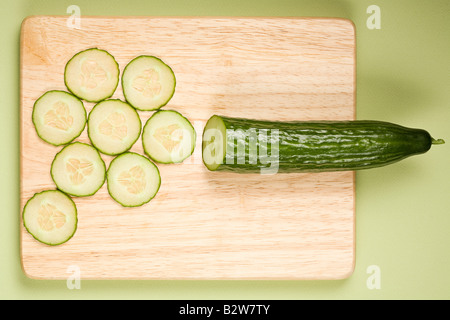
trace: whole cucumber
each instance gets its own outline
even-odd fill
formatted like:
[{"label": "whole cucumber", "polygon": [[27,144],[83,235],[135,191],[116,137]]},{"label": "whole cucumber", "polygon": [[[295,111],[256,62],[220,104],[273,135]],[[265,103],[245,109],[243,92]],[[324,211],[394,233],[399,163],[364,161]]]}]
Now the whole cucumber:
[{"label": "whole cucumber", "polygon": [[384,166],[401,160],[413,155],[421,154],[427,152],[433,144],[441,144],[445,142],[441,139],[434,140],[428,132],[422,129],[408,128],[400,125],[382,121],[367,120],[341,121],[291,121],[287,122],[255,120],[214,115],[208,121],[204,129],[203,136],[202,151],[204,164],[210,171],[228,171],[240,173],[279,173],[337,171],[366,169]]}]

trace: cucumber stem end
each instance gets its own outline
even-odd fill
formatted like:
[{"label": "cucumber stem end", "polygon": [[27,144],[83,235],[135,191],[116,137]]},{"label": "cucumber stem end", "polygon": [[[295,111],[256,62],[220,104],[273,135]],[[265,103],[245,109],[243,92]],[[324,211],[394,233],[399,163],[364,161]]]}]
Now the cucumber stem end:
[{"label": "cucumber stem end", "polygon": [[442,139],[432,139],[432,144],[434,145],[445,144],[445,141]]}]

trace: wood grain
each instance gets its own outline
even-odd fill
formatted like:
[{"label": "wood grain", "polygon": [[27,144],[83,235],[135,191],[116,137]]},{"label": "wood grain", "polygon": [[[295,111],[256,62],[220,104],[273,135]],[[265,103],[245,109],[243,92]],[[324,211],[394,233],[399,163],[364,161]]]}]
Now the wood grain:
[{"label": "wood grain", "polygon": [[[105,185],[92,197],[74,198],[79,214],[78,230],[70,241],[57,247],[49,247],[34,240],[21,225],[21,255],[24,272],[29,277],[40,279],[66,279],[70,274],[70,266],[79,267],[82,279],[341,279],[349,276],[353,271],[355,242],[354,227],[354,172],[308,174],[248,175],[208,172],[201,161],[201,133],[206,120],[214,114],[260,119],[285,120],[330,119],[342,120],[355,119],[355,37],[353,23],[343,19],[308,18],[146,17],[82,17],[80,30],[67,27],[67,16],[32,16],[23,21],[21,37],[21,208],[35,192],[56,188],[49,174],[52,158],[62,148],[49,145],[38,138],[31,121],[33,102],[48,89],[66,89],[63,80],[64,64],[77,52],[92,47],[105,49],[115,56],[122,70],[131,59],[141,54],[148,54],[160,57],[173,68],[177,79],[176,94],[165,108],[180,111],[194,124],[199,136],[193,157],[178,165],[158,165],[161,172],[162,184],[158,195],[148,204],[138,208],[123,208],[110,198]],[[139,112],[144,124],[152,112]],[[141,140],[131,150],[142,154]],[[123,99],[120,85],[112,97]],[[89,143],[85,130],[77,140]],[[103,155],[107,166],[113,158]],[[88,113],[94,104],[85,103]]]}]

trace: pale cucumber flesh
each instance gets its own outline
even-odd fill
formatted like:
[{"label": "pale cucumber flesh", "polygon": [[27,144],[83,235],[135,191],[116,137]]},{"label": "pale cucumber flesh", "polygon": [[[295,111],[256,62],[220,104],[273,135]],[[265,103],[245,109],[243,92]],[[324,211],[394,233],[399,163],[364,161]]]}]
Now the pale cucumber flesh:
[{"label": "pale cucumber flesh", "polygon": [[203,161],[205,165],[208,169],[213,171],[217,169],[220,165],[224,163],[226,152],[226,127],[221,117],[215,116],[210,118],[205,126],[202,139],[202,155]]}]

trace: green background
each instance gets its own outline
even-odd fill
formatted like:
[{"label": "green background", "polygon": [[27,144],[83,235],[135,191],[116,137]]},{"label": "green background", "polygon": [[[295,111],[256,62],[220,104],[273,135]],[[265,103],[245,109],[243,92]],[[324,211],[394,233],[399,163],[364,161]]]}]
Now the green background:
[{"label": "green background", "polygon": [[[232,0],[158,0],[63,1],[59,0],[37,1],[18,0],[14,1],[1,1],[0,92],[0,133],[3,138],[2,155],[0,159],[1,202],[0,245],[0,298],[7,299],[200,299],[450,299],[450,213],[450,128],[448,124],[450,113],[450,1],[396,0],[316,0],[306,1],[260,0],[254,1]],[[22,20],[29,15],[66,15],[67,6],[75,4],[81,8],[81,15],[236,16],[316,16],[349,18],[355,23],[357,40],[357,118],[385,120],[409,126],[424,128],[437,138],[447,139],[447,144],[433,147],[429,152],[386,167],[358,172],[356,182],[356,267],[353,275],[348,279],[336,281],[98,281],[81,281],[81,290],[68,290],[65,281],[42,281],[28,279],[22,272],[20,264],[19,239],[19,35]],[[368,5],[377,4],[381,10],[381,29],[371,30],[366,26]],[[379,266],[381,285],[380,289],[369,289],[366,283],[370,275],[366,270],[371,265]]]}]

